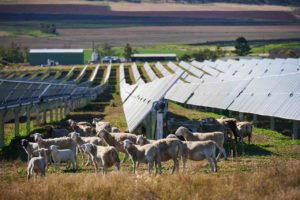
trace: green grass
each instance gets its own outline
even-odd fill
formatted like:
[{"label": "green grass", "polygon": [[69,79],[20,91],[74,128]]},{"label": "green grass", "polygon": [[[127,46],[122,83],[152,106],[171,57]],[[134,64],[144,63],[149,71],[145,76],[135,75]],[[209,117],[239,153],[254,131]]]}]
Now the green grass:
[{"label": "green grass", "polygon": [[281,43],[277,43],[261,45],[251,45],[252,49],[252,54],[254,54],[269,53],[272,49],[281,48],[300,48],[300,42],[285,42]]},{"label": "green grass", "polygon": [[89,62],[91,60],[92,50],[90,49],[85,49],[84,52],[84,62],[85,64]]}]

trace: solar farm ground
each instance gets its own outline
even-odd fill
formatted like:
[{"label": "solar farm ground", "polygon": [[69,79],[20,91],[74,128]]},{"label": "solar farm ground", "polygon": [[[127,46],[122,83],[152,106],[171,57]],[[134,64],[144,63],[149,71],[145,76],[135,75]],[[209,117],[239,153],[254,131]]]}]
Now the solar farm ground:
[{"label": "solar farm ground", "polygon": [[[62,166],[60,172],[54,172],[53,167],[49,167],[47,177],[38,179],[36,183],[32,182],[26,183],[26,162],[24,162],[24,153],[19,145],[20,138],[10,141],[1,153],[0,170],[0,185],[1,199],[121,199],[297,199],[300,195],[299,185],[300,177],[300,141],[292,141],[278,132],[255,128],[252,144],[245,144],[245,153],[237,157],[230,157],[228,162],[221,160],[218,164],[220,170],[216,173],[210,173],[207,161],[197,162],[188,162],[188,170],[186,174],[181,173],[173,175],[169,174],[172,164],[171,162],[163,163],[163,172],[161,176],[156,175],[148,176],[147,171],[147,166],[143,164],[138,168],[138,175],[132,175],[132,169],[130,160],[121,165],[121,173],[116,173],[114,168],[110,169],[108,175],[104,176],[99,173],[95,176],[92,165],[83,168],[81,159],[79,155],[79,170],[75,172],[71,170],[65,170]],[[100,117],[118,127],[123,131],[127,129],[120,96],[119,85],[119,71],[118,66],[113,66],[107,91],[85,107],[74,111],[68,117],[77,120],[84,120],[91,121],[93,117]],[[220,117],[215,113],[203,112],[188,109],[174,103],[170,103],[170,115],[178,119],[200,119],[208,117]],[[129,69],[125,75],[126,79],[133,81],[133,76]],[[54,125],[65,127],[64,119]],[[38,131],[44,131],[44,127],[40,127]],[[144,73],[144,69],[139,71]],[[119,155],[123,158],[123,154]]]}]

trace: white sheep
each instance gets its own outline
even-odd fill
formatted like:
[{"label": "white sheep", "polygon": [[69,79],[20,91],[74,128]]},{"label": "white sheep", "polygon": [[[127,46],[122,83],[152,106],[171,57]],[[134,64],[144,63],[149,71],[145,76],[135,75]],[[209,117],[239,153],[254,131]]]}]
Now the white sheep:
[{"label": "white sheep", "polygon": [[224,133],[222,132],[218,132],[200,133],[193,133],[191,132],[186,128],[182,126],[180,127],[179,127],[175,133],[176,136],[183,136],[186,141],[204,141],[211,140],[217,143],[220,147],[220,151],[217,157],[217,160],[220,156],[222,152],[223,155],[225,160],[227,160],[227,157],[226,152],[223,146],[224,144]]},{"label": "white sheep", "polygon": [[250,144],[252,136],[252,130],[253,128],[251,123],[249,122],[237,122],[237,131],[241,141],[243,141],[244,136],[245,137],[248,137],[248,143]]},{"label": "white sheep", "polygon": [[120,129],[119,129],[116,127],[112,127],[111,130],[112,133],[120,133],[121,132]]},{"label": "white sheep", "polygon": [[112,132],[112,128],[110,122],[101,121],[101,119],[97,118],[93,118],[93,120],[92,124],[95,125],[96,134],[97,134],[103,130],[105,130],[109,132]]},{"label": "white sheep", "polygon": [[[77,147],[78,150],[82,151],[81,146],[82,145],[87,143],[96,144],[94,145],[104,146],[106,145],[104,141],[101,138],[97,137],[81,137],[79,133],[75,132],[71,132],[69,135],[72,140],[76,143]],[[87,166],[89,162],[90,158],[90,156],[89,156],[86,162],[85,166]],[[83,159],[84,161],[84,158]]]},{"label": "white sheep", "polygon": [[70,131],[66,129],[61,129],[53,128],[52,126],[48,126],[47,130],[48,128],[48,131],[49,137],[53,138],[64,137],[68,136],[68,135]]},{"label": "white sheep", "polygon": [[148,139],[142,135],[138,135],[136,140],[136,144],[141,145],[150,144],[156,141],[157,140],[152,140]]},{"label": "white sheep", "polygon": [[[134,144],[131,140],[127,139],[124,142],[124,147],[130,156],[133,163],[133,172],[135,175],[137,164],[138,163],[147,163],[149,166],[149,173],[150,175],[153,171],[154,163],[156,167],[156,172],[162,173],[161,172],[161,165],[159,148],[155,145],[151,144],[147,144],[143,146],[135,145]],[[157,168],[158,165],[158,170]]]},{"label": "white sheep", "polygon": [[88,143],[82,145],[82,150],[83,148],[84,152],[90,154],[91,157],[94,165],[95,172],[97,172],[98,167],[98,163],[100,163],[101,164],[103,168],[102,172],[103,174],[107,174],[107,169],[112,166],[115,165],[117,169],[117,171],[120,171],[120,160],[118,154],[118,152],[116,148],[111,146],[99,146],[92,144]]},{"label": "white sheep", "polygon": [[80,133],[80,135],[85,136],[89,136],[94,135],[95,131],[95,130],[90,123],[86,122],[75,122],[74,120],[70,119],[68,120],[67,121],[67,122],[70,126],[72,130]]},{"label": "white sheep", "polygon": [[29,162],[32,157],[36,157],[38,156],[38,152],[35,150],[38,150],[38,145],[37,143],[29,142],[28,140],[24,139],[21,140],[21,145],[25,151],[27,155],[27,162]]},{"label": "white sheep", "polygon": [[183,166],[183,170],[185,173],[186,165],[186,161],[187,159],[195,161],[200,161],[206,159],[208,160],[210,167],[212,172],[217,172],[217,161],[215,156],[216,150],[216,146],[221,151],[221,147],[215,142],[211,140],[206,140],[208,141],[187,141],[183,142],[183,151],[182,156]]},{"label": "white sheep", "polygon": [[47,165],[47,154],[46,151],[48,150],[43,148],[36,151],[40,154],[39,155],[38,157],[32,157],[28,163],[27,170],[27,182],[35,173],[35,181],[39,172],[41,176],[45,176],[46,175]]},{"label": "white sheep", "polygon": [[50,147],[52,159],[53,159],[55,169],[58,170],[59,170],[59,166],[61,162],[67,162],[67,168],[68,168],[70,163],[72,163],[72,165],[73,169],[77,169],[76,155],[74,151],[70,149],[58,149],[58,146],[54,145],[51,145]]},{"label": "white sheep", "polygon": [[70,149],[76,152],[76,144],[72,139],[68,137],[54,138],[48,139],[44,139],[42,138],[42,134],[38,133],[36,133],[31,135],[38,144],[39,149],[40,148],[44,148],[49,149],[51,145],[55,145],[58,146],[59,149]]}]

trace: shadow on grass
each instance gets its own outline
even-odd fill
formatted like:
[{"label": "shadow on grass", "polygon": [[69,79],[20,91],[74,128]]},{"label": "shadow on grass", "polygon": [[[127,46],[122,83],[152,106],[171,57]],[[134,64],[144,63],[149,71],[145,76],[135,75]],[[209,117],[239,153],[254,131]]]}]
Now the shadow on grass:
[{"label": "shadow on grass", "polygon": [[[277,154],[266,149],[259,146],[260,145],[252,144],[245,144],[244,142],[244,155],[251,156],[272,156],[277,155]],[[242,152],[242,145],[239,145],[238,148],[238,152]]]}]

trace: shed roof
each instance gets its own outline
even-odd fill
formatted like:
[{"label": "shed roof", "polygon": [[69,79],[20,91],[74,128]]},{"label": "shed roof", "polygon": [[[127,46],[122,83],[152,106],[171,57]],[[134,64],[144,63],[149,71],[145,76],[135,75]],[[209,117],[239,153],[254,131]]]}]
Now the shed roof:
[{"label": "shed roof", "polygon": [[30,53],[83,53],[84,49],[30,49]]}]

